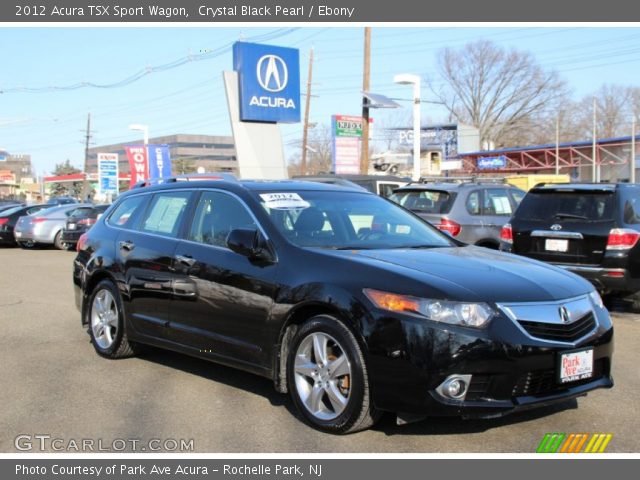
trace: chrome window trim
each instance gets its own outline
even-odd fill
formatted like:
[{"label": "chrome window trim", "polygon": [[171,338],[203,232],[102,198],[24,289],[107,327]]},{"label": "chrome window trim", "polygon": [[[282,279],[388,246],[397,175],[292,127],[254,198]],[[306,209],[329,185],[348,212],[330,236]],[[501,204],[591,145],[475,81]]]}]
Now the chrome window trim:
[{"label": "chrome window trim", "polygon": [[[535,302],[502,302],[496,303],[497,308],[510,320],[514,323],[517,328],[529,339],[551,345],[559,345],[575,347],[595,333],[599,327],[599,322],[595,307],[589,297],[589,294],[584,294],[579,296],[573,297],[567,299]],[[594,328],[581,337],[571,342],[567,342],[558,340],[550,340],[537,337],[532,335],[521,325],[519,320],[509,307],[513,307],[520,306],[525,307],[548,306],[560,307],[564,304],[585,299],[591,306],[590,311],[594,319]],[[538,322],[541,323],[548,323],[551,325],[562,325],[562,323],[552,322]],[[520,319],[523,321],[532,321],[536,322],[537,320]],[[577,319],[566,325],[574,324]]]},{"label": "chrome window trim", "polygon": [[[150,192],[142,192],[130,195],[125,200],[132,197],[146,195],[152,195],[163,192],[184,191],[199,193],[197,192],[211,191],[226,194],[236,199],[247,211],[253,220],[266,241],[271,240],[258,220],[245,201],[235,193],[226,190],[215,188],[196,188],[192,187],[170,189],[168,190],[161,190]],[[104,220],[104,225],[115,230],[126,231],[138,234],[149,235],[149,236],[189,243],[221,250],[228,252],[233,252],[229,248],[195,241],[187,238],[167,236],[152,233],[139,229],[124,228],[113,225],[108,220],[110,216]],[[277,253],[271,241],[275,255],[275,261],[277,261]]]}]

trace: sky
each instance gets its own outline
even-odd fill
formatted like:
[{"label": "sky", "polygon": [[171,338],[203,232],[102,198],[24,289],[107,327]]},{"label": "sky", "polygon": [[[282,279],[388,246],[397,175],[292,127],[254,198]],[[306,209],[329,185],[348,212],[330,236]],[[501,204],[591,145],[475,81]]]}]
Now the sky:
[{"label": "sky", "polygon": [[[148,125],[150,137],[180,133],[189,134],[231,135],[221,71],[232,69],[231,43],[241,40],[300,48],[302,92],[306,86],[309,49],[315,48],[310,122],[329,125],[331,114],[360,115],[363,57],[363,28],[348,27],[298,28],[289,26],[264,28],[191,27],[157,27],[0,27],[0,149],[13,154],[30,154],[37,175],[51,172],[55,165],[68,159],[76,166],[82,167],[87,113],[92,115],[92,146],[141,140],[141,134],[127,128],[132,123]],[[491,40],[501,46],[531,52],[544,68],[555,70],[566,80],[576,99],[592,93],[603,83],[640,86],[640,28],[558,26],[553,28],[517,26],[510,27],[373,27],[372,32],[371,91],[396,98],[411,98],[411,87],[393,84],[393,75],[400,73],[413,73],[423,77],[422,99],[426,101],[435,99],[427,84],[442,85],[437,73],[437,52],[444,47],[459,47],[479,39]],[[302,133],[302,124],[290,124],[281,127],[287,155],[296,152]],[[440,106],[423,102],[422,118],[436,122],[445,120],[446,114]],[[399,113],[377,110],[372,113],[374,126]],[[406,115],[410,119],[411,103],[401,102]]]}]

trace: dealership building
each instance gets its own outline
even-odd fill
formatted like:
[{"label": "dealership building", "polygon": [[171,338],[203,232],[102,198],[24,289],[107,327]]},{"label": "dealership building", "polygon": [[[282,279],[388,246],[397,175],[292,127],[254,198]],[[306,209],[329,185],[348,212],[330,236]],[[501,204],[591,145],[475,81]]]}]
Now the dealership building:
[{"label": "dealership building", "polygon": [[[207,172],[224,172],[237,173],[237,161],[233,137],[227,136],[193,135],[189,134],[177,134],[165,136],[149,138],[149,144],[168,145],[172,164],[172,174],[184,173],[179,170],[186,165],[195,170],[201,167]],[[129,162],[125,150],[126,146],[143,145],[143,140],[100,146],[89,148],[87,171],[90,175],[97,173],[97,153],[114,153],[118,154],[119,169],[121,174],[129,174]]]}]

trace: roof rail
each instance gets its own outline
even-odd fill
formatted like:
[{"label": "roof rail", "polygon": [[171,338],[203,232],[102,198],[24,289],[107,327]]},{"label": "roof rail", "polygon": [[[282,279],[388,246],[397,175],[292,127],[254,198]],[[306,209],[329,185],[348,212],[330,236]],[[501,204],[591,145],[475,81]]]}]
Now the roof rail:
[{"label": "roof rail", "polygon": [[222,172],[217,173],[191,174],[186,174],[169,177],[153,179],[147,179],[134,184],[133,189],[146,187],[157,184],[166,183],[173,183],[183,181],[196,181],[217,180],[221,180],[233,182],[237,182],[239,180],[233,174]]},{"label": "roof rail", "polygon": [[411,182],[411,184],[422,183],[488,183],[492,184],[501,183],[507,183],[507,179],[504,177],[492,177],[470,176],[462,177],[464,176],[450,177],[431,176],[427,177],[420,177],[419,181],[415,182]]}]

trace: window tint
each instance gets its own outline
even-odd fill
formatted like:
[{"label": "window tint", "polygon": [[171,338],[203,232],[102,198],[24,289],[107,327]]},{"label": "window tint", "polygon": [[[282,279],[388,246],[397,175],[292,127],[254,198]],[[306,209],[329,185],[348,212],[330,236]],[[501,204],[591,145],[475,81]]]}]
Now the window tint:
[{"label": "window tint", "polygon": [[481,211],[480,198],[480,191],[472,191],[467,198],[466,207],[469,214],[474,215],[480,215]]},{"label": "window tint", "polygon": [[215,246],[226,247],[226,239],[231,230],[239,228],[250,228],[257,229],[255,222],[244,206],[235,198],[230,195],[219,192],[203,192],[198,203],[188,237],[190,240]]},{"label": "window tint", "polygon": [[127,198],[121,202],[107,220],[109,224],[120,227],[126,227],[131,228],[132,224],[132,219],[136,213],[140,213],[141,207],[146,203],[147,195],[137,195],[132,197]]},{"label": "window tint", "polygon": [[384,183],[380,182],[378,187],[380,192],[376,192],[380,195],[385,198],[389,198],[393,193],[393,190],[399,187],[399,185],[395,183]]},{"label": "window tint", "polygon": [[506,189],[486,189],[484,192],[484,196],[483,215],[511,215],[512,209],[510,199]]},{"label": "window tint", "polygon": [[165,192],[154,195],[151,202],[145,217],[142,222],[141,230],[150,233],[174,237],[177,237],[181,219],[192,192],[175,192]]},{"label": "window tint", "polygon": [[550,191],[531,191],[525,196],[518,209],[517,214],[518,218],[549,221],[562,220],[609,221],[613,220],[614,197],[612,193],[581,191],[570,192]]},{"label": "window tint", "polygon": [[32,207],[26,211],[26,214],[29,215],[33,214],[40,211],[41,210],[45,209],[47,207],[41,206],[34,206],[36,207]]},{"label": "window tint", "polygon": [[634,194],[628,198],[625,202],[623,210],[623,219],[624,223],[629,224],[640,224],[640,195]]},{"label": "window tint", "polygon": [[390,199],[408,209],[421,213],[447,213],[450,211],[453,201],[455,195],[445,191],[437,190],[417,190],[413,191],[400,191],[393,194]]}]

